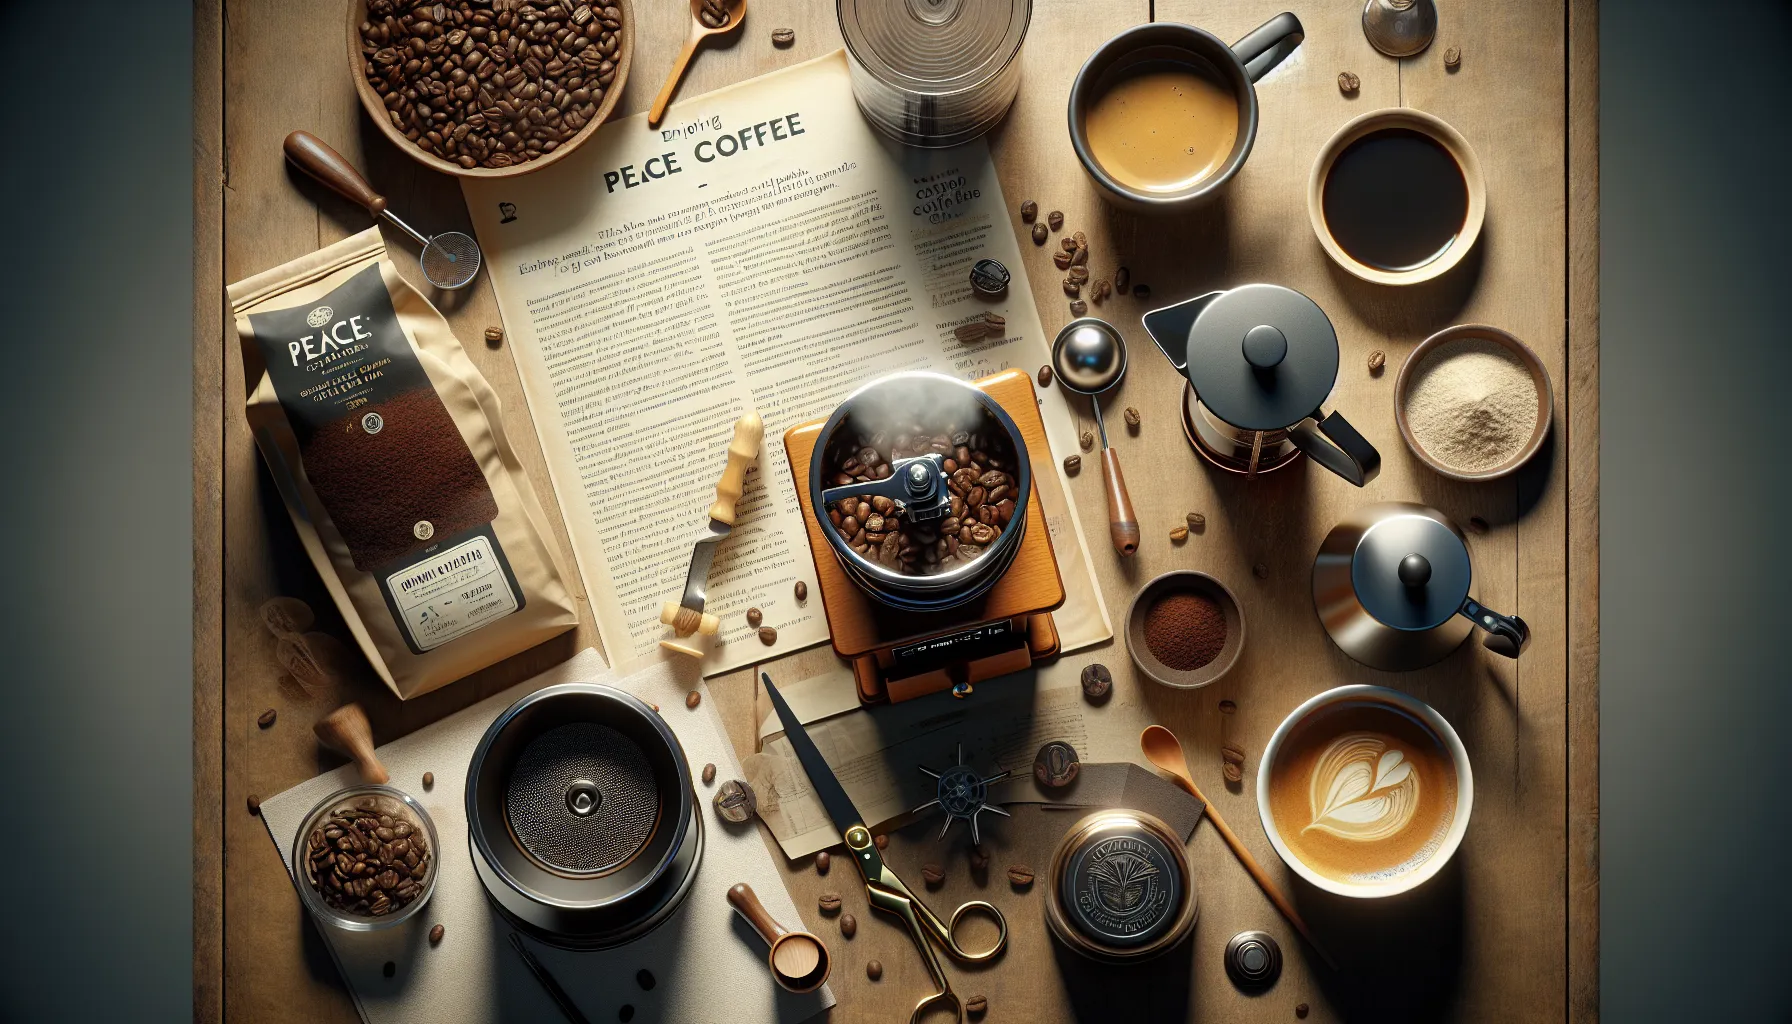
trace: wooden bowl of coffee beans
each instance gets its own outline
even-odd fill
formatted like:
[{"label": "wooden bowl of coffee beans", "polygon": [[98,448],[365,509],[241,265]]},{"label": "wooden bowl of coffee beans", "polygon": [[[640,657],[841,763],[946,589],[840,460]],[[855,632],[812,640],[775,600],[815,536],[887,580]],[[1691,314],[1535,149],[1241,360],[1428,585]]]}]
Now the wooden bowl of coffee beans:
[{"label": "wooden bowl of coffee beans", "polygon": [[463,177],[506,177],[528,173],[559,160],[596,132],[614,108],[624,88],[632,54],[633,11],[626,0],[350,0],[347,50],[357,93],[369,116],[402,151],[437,171]]}]

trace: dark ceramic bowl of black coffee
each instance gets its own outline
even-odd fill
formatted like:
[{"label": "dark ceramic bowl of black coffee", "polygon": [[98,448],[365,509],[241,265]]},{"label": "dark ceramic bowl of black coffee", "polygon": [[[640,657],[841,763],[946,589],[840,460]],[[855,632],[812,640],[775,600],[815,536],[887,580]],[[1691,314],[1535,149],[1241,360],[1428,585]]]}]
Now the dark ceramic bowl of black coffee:
[{"label": "dark ceramic bowl of black coffee", "polygon": [[[1259,110],[1254,83],[1287,57],[1305,37],[1301,24],[1294,14],[1283,12],[1230,46],[1208,31],[1191,25],[1163,22],[1142,24],[1118,33],[1095,50],[1074,78],[1068,101],[1069,135],[1078,160],[1109,203],[1142,212],[1174,212],[1192,208],[1211,198],[1236,175],[1250,154],[1257,130]],[[1237,104],[1237,130],[1231,150],[1212,170],[1191,183],[1172,188],[1149,188],[1123,180],[1099,160],[1089,138],[1088,120],[1091,109],[1111,88],[1142,71],[1162,66],[1181,66],[1222,85]]]}]

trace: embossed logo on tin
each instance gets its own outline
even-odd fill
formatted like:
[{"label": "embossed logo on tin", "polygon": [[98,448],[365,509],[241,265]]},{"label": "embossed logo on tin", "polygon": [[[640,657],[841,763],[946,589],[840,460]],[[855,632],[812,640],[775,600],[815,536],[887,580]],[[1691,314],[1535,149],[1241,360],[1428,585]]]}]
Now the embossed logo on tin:
[{"label": "embossed logo on tin", "polygon": [[1149,838],[1122,835],[1103,838],[1080,850],[1071,866],[1076,915],[1084,928],[1115,945],[1141,944],[1155,938],[1169,921],[1180,901],[1181,881],[1165,850]]}]

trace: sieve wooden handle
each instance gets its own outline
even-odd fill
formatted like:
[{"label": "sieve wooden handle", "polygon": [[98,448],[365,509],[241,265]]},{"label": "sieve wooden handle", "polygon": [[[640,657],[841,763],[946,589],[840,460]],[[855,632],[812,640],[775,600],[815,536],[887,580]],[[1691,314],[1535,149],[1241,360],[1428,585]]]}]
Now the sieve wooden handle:
[{"label": "sieve wooden handle", "polygon": [[285,155],[293,165],[339,194],[361,206],[377,218],[387,209],[387,200],[377,192],[349,161],[322,140],[302,129],[288,134],[283,144]]},{"label": "sieve wooden handle", "polygon": [[1101,458],[1104,484],[1106,491],[1111,539],[1116,552],[1123,556],[1132,556],[1136,551],[1140,541],[1140,528],[1128,493],[1115,450],[1103,447]]},{"label": "sieve wooden handle", "polygon": [[360,704],[350,703],[335,710],[314,725],[314,733],[323,745],[354,760],[363,781],[372,784],[382,784],[389,781],[389,774],[375,754],[370,721]]},{"label": "sieve wooden handle", "polygon": [[733,526],[736,518],[736,504],[744,490],[744,479],[748,468],[756,462],[764,433],[763,421],[755,410],[749,410],[736,422],[732,439],[728,448],[728,460],[723,474],[716,487],[716,499],[709,511],[709,518]]}]

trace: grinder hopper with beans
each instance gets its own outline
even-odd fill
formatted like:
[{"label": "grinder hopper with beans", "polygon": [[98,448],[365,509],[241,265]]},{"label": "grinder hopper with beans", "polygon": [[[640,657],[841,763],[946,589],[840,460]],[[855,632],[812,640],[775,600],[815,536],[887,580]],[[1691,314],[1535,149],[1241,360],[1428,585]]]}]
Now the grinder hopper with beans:
[{"label": "grinder hopper with beans", "polygon": [[736,506],[743,492],[746,470],[756,461],[763,436],[763,423],[756,411],[750,410],[736,422],[728,450],[727,464],[716,487],[716,498],[709,510],[707,522],[694,540],[691,560],[684,589],[678,600],[664,602],[660,622],[673,628],[674,638],[660,640],[661,648],[697,658],[704,658],[705,652],[693,636],[713,636],[720,630],[717,616],[705,612],[707,577],[718,547],[731,533],[736,517]]},{"label": "grinder hopper with beans", "polygon": [[1065,594],[1033,479],[1033,462],[1050,466],[1051,457],[1030,376],[1016,369],[969,382],[932,372],[906,371],[875,379],[852,393],[828,418],[791,427],[784,438],[835,652],[852,664],[861,703],[897,702],[947,689],[968,697],[977,683],[1026,668],[1059,652],[1059,639],[1051,614]]}]

